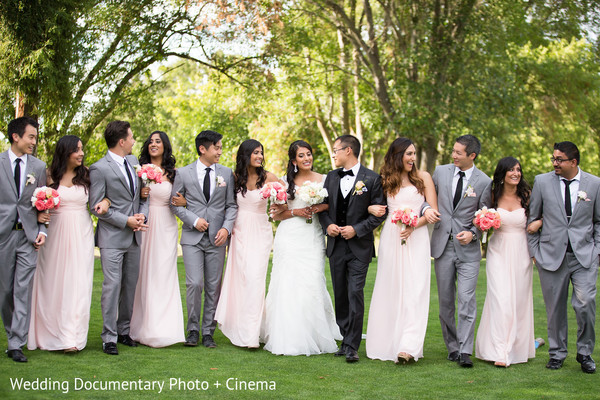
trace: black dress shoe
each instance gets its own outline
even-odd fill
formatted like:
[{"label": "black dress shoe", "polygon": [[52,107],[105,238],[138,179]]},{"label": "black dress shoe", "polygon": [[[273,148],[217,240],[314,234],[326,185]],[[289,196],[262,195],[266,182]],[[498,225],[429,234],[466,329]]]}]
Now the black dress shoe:
[{"label": "black dress shoe", "polygon": [[217,346],[211,335],[203,335],[202,341],[202,345],[205,347],[210,348],[216,348]]},{"label": "black dress shoe", "polygon": [[185,342],[184,341],[184,346],[193,347],[197,346],[199,339],[199,332],[196,330],[191,330],[189,332]]},{"label": "black dress shoe", "polygon": [[546,366],[546,368],[553,370],[557,370],[561,368],[563,365],[563,361],[565,360],[554,359],[556,358],[550,358]]},{"label": "black dress shoe", "polygon": [[103,343],[103,349],[104,353],[111,355],[118,355],[118,353],[117,344],[114,342],[106,342],[108,343]]},{"label": "black dress shoe", "polygon": [[13,361],[18,362],[26,362],[28,361],[26,357],[23,353],[21,349],[18,349],[14,350],[8,350],[7,353],[8,357],[13,359]]},{"label": "black dress shoe", "polygon": [[353,363],[359,361],[359,357],[357,351],[353,349],[348,347],[347,349],[346,356],[346,362],[351,363]]},{"label": "black dress shoe", "polygon": [[137,343],[128,335],[118,335],[117,343],[118,342],[130,347],[137,347]]},{"label": "black dress shoe", "polygon": [[449,353],[447,358],[449,361],[456,362],[459,360],[459,353],[458,351],[454,351],[450,353]]},{"label": "black dress shoe", "polygon": [[580,363],[582,371],[586,373],[595,373],[596,368],[595,363],[593,359],[590,355],[585,355],[577,354],[576,359],[576,361]]},{"label": "black dress shoe", "polygon": [[465,353],[461,353],[458,360],[459,365],[464,368],[469,368],[473,367],[473,363],[471,359],[470,360],[470,355]]},{"label": "black dress shoe", "polygon": [[338,350],[334,354],[335,357],[345,356],[346,354],[346,347],[343,343]]}]

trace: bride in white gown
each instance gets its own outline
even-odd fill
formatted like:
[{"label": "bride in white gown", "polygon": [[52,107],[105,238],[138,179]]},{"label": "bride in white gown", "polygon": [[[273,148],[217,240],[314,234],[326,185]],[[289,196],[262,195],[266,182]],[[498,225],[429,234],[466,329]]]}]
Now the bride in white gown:
[{"label": "bride in white gown", "polygon": [[[324,272],[325,260],[325,240],[316,213],[324,210],[325,205],[321,204],[312,206],[312,214],[309,205],[293,195],[293,191],[288,189],[288,206],[274,206],[274,220],[281,220],[275,236],[273,250],[273,264],[261,330],[261,338],[265,344],[264,349],[276,354],[289,355],[306,355],[337,352],[336,340],[342,339],[336,322],[331,299],[327,290]],[[312,171],[312,147],[304,141],[295,141],[290,147],[288,154],[290,159],[286,179],[289,185],[300,186],[306,181],[323,182],[324,176]],[[312,216],[312,223],[307,223],[307,219]]]}]

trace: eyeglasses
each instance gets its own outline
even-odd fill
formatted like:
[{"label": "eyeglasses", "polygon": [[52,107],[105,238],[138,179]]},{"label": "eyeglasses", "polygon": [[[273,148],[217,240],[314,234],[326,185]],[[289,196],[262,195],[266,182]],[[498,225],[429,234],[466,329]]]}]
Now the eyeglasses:
[{"label": "eyeglasses", "polygon": [[574,160],[572,159],[564,159],[560,158],[550,157],[550,161],[553,163],[557,163],[560,164],[564,162]]},{"label": "eyeglasses", "polygon": [[333,148],[335,149],[332,149],[332,153],[335,155],[337,152],[345,149],[349,147],[347,146],[337,149]]}]

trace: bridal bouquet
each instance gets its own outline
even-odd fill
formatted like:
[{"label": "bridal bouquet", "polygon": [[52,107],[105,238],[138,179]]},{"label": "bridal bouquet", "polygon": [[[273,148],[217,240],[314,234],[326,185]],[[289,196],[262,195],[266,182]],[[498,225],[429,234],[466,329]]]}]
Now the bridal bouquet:
[{"label": "bridal bouquet", "polygon": [[[303,185],[296,189],[296,194],[299,198],[310,206],[322,203],[328,194],[327,189],[324,188],[322,182],[316,182],[306,181]],[[305,223],[312,223],[312,218],[308,218]]]},{"label": "bridal bouquet", "polygon": [[160,167],[153,164],[144,164],[143,166],[137,165],[135,166],[137,175],[141,178],[144,185],[145,186],[151,183],[155,183],[160,184],[162,181],[162,171]]},{"label": "bridal bouquet", "polygon": [[267,200],[267,213],[269,216],[269,222],[274,222],[269,212],[271,203],[278,204],[282,204],[286,203],[287,199],[287,193],[284,186],[278,182],[269,182],[260,190],[260,194],[261,198]]},{"label": "bridal bouquet", "polygon": [[34,207],[39,211],[44,211],[45,213],[49,213],[51,209],[55,209],[59,207],[60,203],[60,197],[58,192],[54,189],[44,186],[35,189],[31,199],[32,205]]},{"label": "bridal bouquet", "polygon": [[501,219],[499,213],[495,209],[491,208],[484,207],[477,211],[475,215],[474,224],[476,226],[483,232],[482,243],[486,243],[488,234],[489,233],[490,237],[494,229],[498,229],[501,225]]},{"label": "bridal bouquet", "polygon": [[[401,224],[401,231],[403,231],[408,227],[416,227],[418,223],[418,214],[414,212],[411,208],[406,207],[404,208],[399,208],[392,212],[391,217],[391,222],[395,224]],[[402,238],[401,244],[404,245],[406,244],[406,240]]]}]

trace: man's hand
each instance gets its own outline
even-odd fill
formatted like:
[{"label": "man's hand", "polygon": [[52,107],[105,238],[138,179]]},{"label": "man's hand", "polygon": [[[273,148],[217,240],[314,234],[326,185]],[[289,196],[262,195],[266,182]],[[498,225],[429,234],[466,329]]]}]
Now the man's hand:
[{"label": "man's hand", "polygon": [[218,248],[219,247],[225,244],[228,237],[229,233],[226,228],[221,228],[217,233],[215,237],[215,244]]},{"label": "man's hand", "polygon": [[473,232],[469,231],[462,231],[455,236],[461,245],[466,245],[470,243],[474,238]]},{"label": "man's hand", "polygon": [[334,224],[330,224],[327,228],[327,235],[331,237],[336,237],[341,233],[340,228],[338,225]]},{"label": "man's hand", "polygon": [[42,246],[44,245],[46,237],[47,236],[41,233],[38,233],[38,235],[34,243],[33,244],[34,248],[37,250]]},{"label": "man's hand", "polygon": [[425,210],[423,215],[426,219],[428,223],[432,224],[440,221],[440,218],[441,214],[436,210],[430,207]]},{"label": "man's hand", "polygon": [[201,232],[204,232],[208,230],[209,223],[204,219],[200,217],[196,223],[195,228],[196,229]]},{"label": "man's hand", "polygon": [[356,232],[354,228],[350,225],[348,226],[340,227],[340,233],[343,238],[347,240],[348,240],[356,236]]}]

